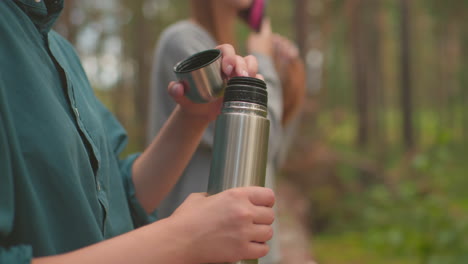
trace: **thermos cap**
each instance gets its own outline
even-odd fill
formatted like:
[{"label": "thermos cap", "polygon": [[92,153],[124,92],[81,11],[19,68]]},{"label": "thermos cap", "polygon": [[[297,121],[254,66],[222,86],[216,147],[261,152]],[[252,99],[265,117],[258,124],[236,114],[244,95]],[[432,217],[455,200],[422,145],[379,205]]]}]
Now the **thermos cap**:
[{"label": "thermos cap", "polygon": [[188,89],[186,92],[186,96],[192,101],[196,103],[205,103],[213,101],[222,96],[226,84],[221,72],[221,59],[222,55],[220,50],[216,49],[211,49],[200,52],[193,55],[180,62],[174,67],[174,71],[179,81],[183,82]]},{"label": "thermos cap", "polygon": [[257,78],[249,77],[232,77],[228,82],[224,95],[224,102],[237,101],[254,103],[262,105],[266,107],[268,102],[268,96],[266,84],[263,80]]}]

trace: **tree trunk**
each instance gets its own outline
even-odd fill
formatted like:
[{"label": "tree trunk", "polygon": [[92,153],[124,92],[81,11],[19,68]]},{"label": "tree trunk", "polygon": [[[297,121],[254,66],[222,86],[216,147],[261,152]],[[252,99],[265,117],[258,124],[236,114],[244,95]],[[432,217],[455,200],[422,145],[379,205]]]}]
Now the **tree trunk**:
[{"label": "tree trunk", "polygon": [[296,41],[302,58],[304,58],[307,52],[308,46],[307,48],[308,43],[307,36],[308,38],[309,32],[308,9],[309,5],[308,0],[295,0],[294,20]]},{"label": "tree trunk", "polygon": [[350,32],[352,60],[352,65],[354,77],[354,85],[356,92],[355,94],[358,118],[357,144],[360,149],[365,149],[368,147],[369,137],[369,120],[368,97],[368,83],[366,79],[367,65],[367,55],[365,47],[364,28],[362,16],[362,11],[364,7],[362,0],[353,0],[348,2],[350,25],[351,29]]},{"label": "tree trunk", "polygon": [[76,44],[76,40],[78,31],[79,30],[79,26],[73,23],[72,18],[72,11],[77,8],[75,4],[75,0],[67,0],[65,3],[64,8],[60,16],[60,17],[54,27],[55,29],[71,43],[74,45]]},{"label": "tree trunk", "polygon": [[373,150],[379,153],[383,146],[383,142],[381,124],[385,121],[380,118],[383,111],[381,102],[383,89],[382,83],[381,50],[381,43],[380,39],[381,35],[380,10],[380,0],[365,0],[364,3],[365,8],[363,11],[365,29],[365,51],[367,55],[367,69],[366,73],[368,106],[369,112],[369,139],[372,143]]},{"label": "tree trunk", "polygon": [[135,1],[135,6],[134,10],[135,14],[133,26],[133,35],[132,37],[134,41],[133,50],[133,57],[135,58],[136,70],[134,93],[134,101],[136,117],[138,121],[139,130],[138,131],[138,140],[141,145],[144,145],[146,136],[145,134],[147,130],[146,128],[148,107],[148,95],[152,53],[147,36],[148,36],[148,29],[146,21],[142,11],[144,1],[138,0],[140,1]]},{"label": "tree trunk", "polygon": [[[468,59],[468,30],[466,27],[462,27],[462,36],[461,41],[462,45],[462,61],[467,63]],[[462,105],[468,105],[468,92],[466,87],[468,86],[468,78],[467,74],[460,74],[460,85],[462,92]],[[466,111],[462,111],[462,131],[463,139],[462,137],[463,142],[468,142],[468,115]],[[460,72],[464,73],[468,73],[468,65],[465,63],[460,63]]]},{"label": "tree trunk", "polygon": [[412,123],[412,97],[411,74],[411,64],[410,41],[410,35],[409,6],[409,0],[400,0],[401,16],[400,32],[401,36],[401,104],[402,110],[403,132],[403,136],[404,146],[406,150],[410,150],[414,145],[414,139]]}]

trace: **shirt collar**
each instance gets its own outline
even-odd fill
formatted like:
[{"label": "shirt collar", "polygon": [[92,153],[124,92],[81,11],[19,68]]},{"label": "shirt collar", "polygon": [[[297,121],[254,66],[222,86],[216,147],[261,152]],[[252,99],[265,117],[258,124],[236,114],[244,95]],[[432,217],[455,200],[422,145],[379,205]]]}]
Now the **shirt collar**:
[{"label": "shirt collar", "polygon": [[63,8],[64,4],[64,0],[15,0],[19,6],[29,17],[39,30],[42,33],[47,33],[51,28],[59,16]]}]

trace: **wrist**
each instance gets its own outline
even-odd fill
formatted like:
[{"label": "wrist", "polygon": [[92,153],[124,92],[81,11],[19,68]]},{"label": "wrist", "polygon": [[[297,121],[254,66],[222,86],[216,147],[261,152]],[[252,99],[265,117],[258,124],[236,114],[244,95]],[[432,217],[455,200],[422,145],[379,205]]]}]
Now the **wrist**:
[{"label": "wrist", "polygon": [[184,227],[184,222],[179,223],[178,221],[174,221],[172,216],[153,223],[155,226],[151,235],[158,241],[162,239],[165,240],[166,247],[164,251],[173,256],[168,258],[168,260],[171,260],[171,263],[178,264],[200,264],[195,261],[192,249],[194,247],[191,239],[190,238],[190,233],[185,232]]},{"label": "wrist", "polygon": [[205,112],[205,110],[201,111],[193,111],[190,109],[186,109],[183,107],[179,105],[178,104],[176,108],[174,111],[177,118],[184,122],[186,124],[188,124],[194,128],[199,128],[197,127],[203,128],[203,129],[207,127],[211,121],[215,120],[218,114],[219,113],[213,112]]},{"label": "wrist", "polygon": [[198,249],[197,251],[197,246],[199,242],[194,239],[196,230],[192,230],[184,219],[180,219],[173,214],[169,217],[163,220],[167,221],[168,230],[172,230],[174,242],[179,245],[180,251],[181,256],[183,256],[183,264],[195,264],[204,263],[200,259]]},{"label": "wrist", "polygon": [[211,121],[208,116],[191,113],[187,111],[178,105],[175,110],[176,114],[181,121],[182,119],[185,123],[189,123],[197,127],[207,127],[210,122]]}]

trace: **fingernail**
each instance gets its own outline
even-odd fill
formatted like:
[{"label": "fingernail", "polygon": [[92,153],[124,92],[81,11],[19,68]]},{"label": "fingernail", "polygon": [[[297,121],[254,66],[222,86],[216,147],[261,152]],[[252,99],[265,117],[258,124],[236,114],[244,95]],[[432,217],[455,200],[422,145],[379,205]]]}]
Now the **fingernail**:
[{"label": "fingernail", "polygon": [[228,65],[226,68],[226,75],[231,75],[231,74],[233,70],[233,66],[232,65]]},{"label": "fingernail", "polygon": [[247,71],[243,70],[242,72],[242,76],[247,77],[249,77],[249,75]]}]

